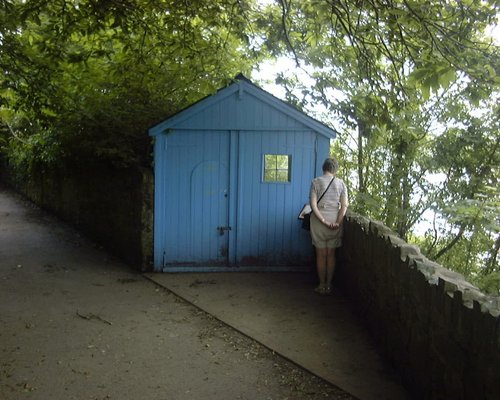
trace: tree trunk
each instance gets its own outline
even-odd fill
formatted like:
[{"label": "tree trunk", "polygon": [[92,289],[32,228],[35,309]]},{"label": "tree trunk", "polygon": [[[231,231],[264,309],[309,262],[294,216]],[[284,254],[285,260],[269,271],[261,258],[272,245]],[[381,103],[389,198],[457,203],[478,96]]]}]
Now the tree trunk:
[{"label": "tree trunk", "polygon": [[500,251],[500,234],[499,234],[496,239],[494,248],[490,251],[489,257],[486,263],[486,267],[484,270],[484,275],[490,274],[499,268],[497,268],[498,264],[497,260],[499,251]]},{"label": "tree trunk", "polygon": [[358,120],[358,152],[357,156],[358,172],[358,182],[359,182],[358,186],[360,194],[365,192],[364,172],[363,167],[364,166],[363,159],[364,157],[363,138],[365,136],[365,132],[364,123],[360,120]]}]

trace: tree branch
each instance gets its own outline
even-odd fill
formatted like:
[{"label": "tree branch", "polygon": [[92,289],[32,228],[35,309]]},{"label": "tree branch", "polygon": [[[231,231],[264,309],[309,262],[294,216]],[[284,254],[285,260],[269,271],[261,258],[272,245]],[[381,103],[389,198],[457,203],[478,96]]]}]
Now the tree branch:
[{"label": "tree branch", "polygon": [[461,224],[459,231],[455,237],[434,256],[434,260],[437,260],[446,253],[454,247],[459,241],[462,238],[465,231],[465,225]]},{"label": "tree branch", "polygon": [[289,2],[287,5],[287,0],[278,0],[281,6],[282,11],[282,15],[281,16],[284,35],[288,46],[291,52],[293,53],[295,62],[297,67],[299,68],[300,66],[300,62],[295,49],[290,39],[288,30],[287,25],[287,16],[289,11],[291,0],[289,0]]}]

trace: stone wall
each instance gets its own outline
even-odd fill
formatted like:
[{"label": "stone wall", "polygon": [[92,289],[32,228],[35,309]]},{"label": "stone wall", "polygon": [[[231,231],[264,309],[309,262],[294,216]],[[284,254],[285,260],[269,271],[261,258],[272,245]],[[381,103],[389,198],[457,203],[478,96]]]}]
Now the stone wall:
[{"label": "stone wall", "polygon": [[151,170],[143,168],[119,168],[103,163],[95,163],[43,171],[36,171],[27,176],[15,172],[4,167],[1,174],[1,178],[40,207],[48,210],[74,226],[111,252],[138,270],[148,270],[152,267],[153,188],[153,176]]},{"label": "stone wall", "polygon": [[399,371],[416,399],[500,399],[500,329],[499,324],[500,304],[499,297],[487,297],[457,273],[448,270],[424,257],[418,247],[407,244],[382,224],[351,213],[345,220],[344,244],[339,253],[339,265],[337,276],[344,290],[355,298],[361,314],[384,353]]}]

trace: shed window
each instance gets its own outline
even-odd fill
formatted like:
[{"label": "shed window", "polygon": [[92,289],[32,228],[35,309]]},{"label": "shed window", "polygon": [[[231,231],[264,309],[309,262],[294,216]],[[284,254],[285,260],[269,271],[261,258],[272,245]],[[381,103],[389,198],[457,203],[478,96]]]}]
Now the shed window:
[{"label": "shed window", "polygon": [[291,182],[291,155],[265,154],[264,157],[264,182]]}]

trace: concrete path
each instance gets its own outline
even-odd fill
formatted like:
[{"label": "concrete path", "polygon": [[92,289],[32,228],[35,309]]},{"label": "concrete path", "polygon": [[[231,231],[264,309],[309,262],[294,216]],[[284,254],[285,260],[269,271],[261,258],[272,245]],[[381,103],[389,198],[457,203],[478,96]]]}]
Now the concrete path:
[{"label": "concrete path", "polygon": [[322,296],[313,292],[314,277],[304,273],[259,273],[233,272],[229,273],[207,273],[145,274],[151,279],[227,324],[261,343],[265,346],[362,400],[392,400],[408,398],[399,381],[397,374],[384,361],[377,352],[373,342],[361,323],[352,312],[346,299],[338,290],[330,296]]},{"label": "concrete path", "polygon": [[0,400],[78,399],[161,400],[215,399],[219,400],[248,399],[344,400],[365,399],[406,399],[394,373],[379,358],[367,335],[349,311],[344,299],[338,294],[328,297],[314,296],[309,278],[299,274],[204,274],[194,275],[148,274],[145,278],[80,236],[77,232],[23,200],[0,185]]}]

